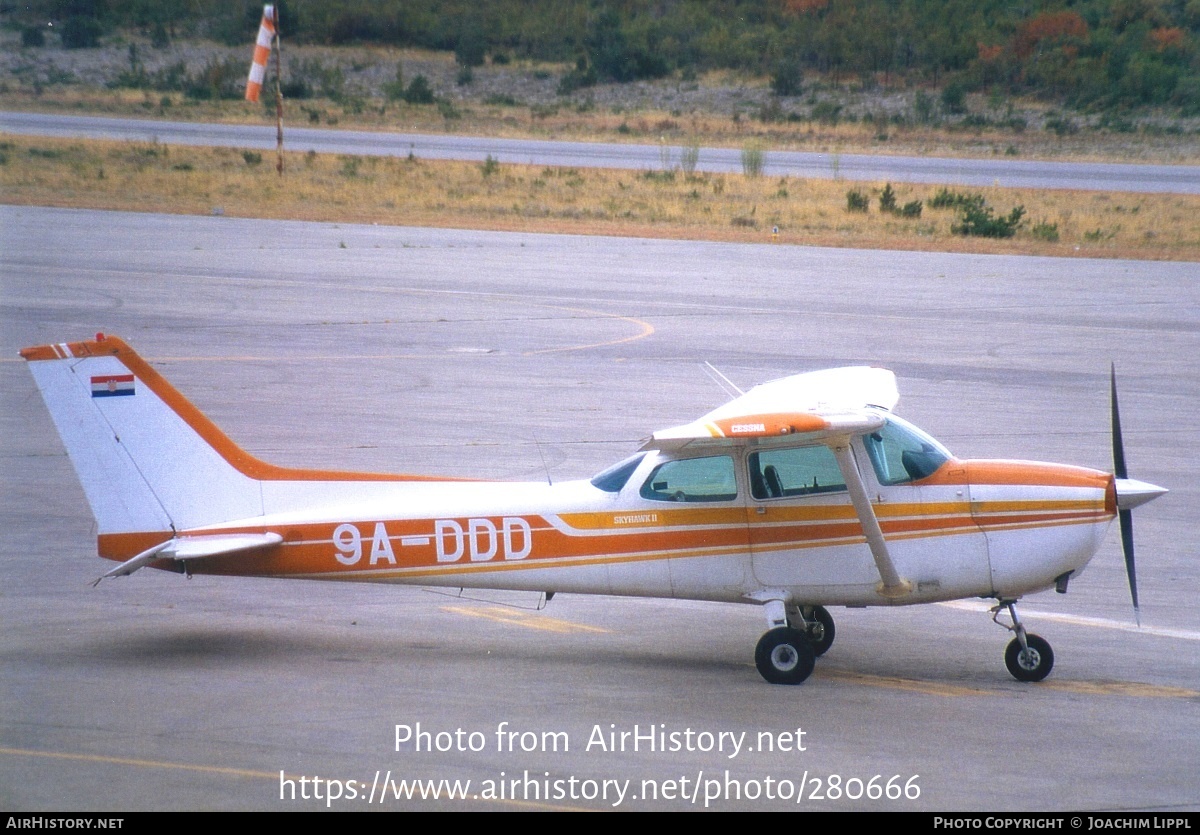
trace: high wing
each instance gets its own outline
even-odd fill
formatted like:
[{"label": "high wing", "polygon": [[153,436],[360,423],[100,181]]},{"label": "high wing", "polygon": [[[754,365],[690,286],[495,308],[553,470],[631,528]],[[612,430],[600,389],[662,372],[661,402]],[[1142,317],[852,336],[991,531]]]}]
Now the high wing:
[{"label": "high wing", "polygon": [[801,434],[814,441],[843,437],[879,429],[886,421],[881,411],[892,411],[899,399],[894,373],[885,369],[859,366],[825,370],[790,376],[762,384],[691,423],[655,432],[645,448],[678,449],[694,442],[767,438]]},{"label": "high wing", "polygon": [[881,578],[877,593],[888,598],[901,597],[912,591],[912,583],[900,576],[892,559],[849,443],[851,436],[879,429],[886,423],[886,413],[892,410],[900,399],[894,373],[889,370],[859,365],[800,374],[764,383],[693,422],[654,433],[644,448],[659,449],[681,449],[691,444],[744,444],[750,441],[799,435],[812,442],[825,444],[833,451]]}]

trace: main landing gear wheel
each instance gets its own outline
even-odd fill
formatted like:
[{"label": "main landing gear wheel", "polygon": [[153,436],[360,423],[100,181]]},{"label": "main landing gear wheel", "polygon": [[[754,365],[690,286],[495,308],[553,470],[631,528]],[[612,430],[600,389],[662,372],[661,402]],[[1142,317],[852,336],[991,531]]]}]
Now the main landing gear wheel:
[{"label": "main landing gear wheel", "polygon": [[1019,639],[1015,638],[1008,644],[1005,654],[1005,662],[1009,671],[1017,680],[1025,682],[1038,682],[1046,678],[1053,668],[1054,656],[1049,643],[1037,635],[1026,634],[1026,648],[1023,648]]},{"label": "main landing gear wheel", "polygon": [[814,669],[816,654],[804,631],[790,627],[782,626],[773,629],[764,634],[758,643],[755,653],[755,660],[758,671],[768,683],[795,685],[807,679]]},{"label": "main landing gear wheel", "polygon": [[815,655],[819,657],[825,654],[833,644],[835,633],[834,621],[830,613],[823,606],[814,606],[810,614],[806,612],[806,616],[808,637]]}]

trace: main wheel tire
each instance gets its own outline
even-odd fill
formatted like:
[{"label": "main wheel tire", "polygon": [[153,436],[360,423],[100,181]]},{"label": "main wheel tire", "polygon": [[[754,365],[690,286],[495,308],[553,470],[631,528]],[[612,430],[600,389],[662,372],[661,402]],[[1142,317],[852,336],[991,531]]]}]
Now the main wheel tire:
[{"label": "main wheel tire", "polygon": [[830,613],[823,606],[814,606],[808,626],[808,636],[815,655],[819,657],[825,654],[833,644],[835,633],[834,621]]},{"label": "main wheel tire", "polygon": [[1047,677],[1051,671],[1054,661],[1053,652],[1048,642],[1036,635],[1028,634],[1026,640],[1028,649],[1023,649],[1019,640],[1014,638],[1008,645],[1005,654],[1005,662],[1009,671],[1017,680],[1025,682],[1037,682]]},{"label": "main wheel tire", "polygon": [[802,683],[814,670],[816,655],[804,631],[788,627],[777,627],[764,634],[758,643],[755,654],[755,661],[758,670],[765,680],[771,683],[793,685]]}]

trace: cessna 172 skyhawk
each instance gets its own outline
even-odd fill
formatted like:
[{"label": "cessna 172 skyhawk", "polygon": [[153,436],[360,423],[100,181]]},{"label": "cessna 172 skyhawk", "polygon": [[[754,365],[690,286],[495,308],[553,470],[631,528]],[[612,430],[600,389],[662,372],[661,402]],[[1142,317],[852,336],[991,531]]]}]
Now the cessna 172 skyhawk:
[{"label": "cessna 172 skyhawk", "polygon": [[1049,673],[1054,659],[1048,642],[1025,631],[1013,604],[1023,595],[1053,587],[1062,593],[1092,558],[1114,516],[1120,516],[1131,592],[1137,606],[1129,510],[1166,490],[1127,478],[1113,393],[1115,475],[1056,464],[956,459],[929,436],[891,413],[899,399],[894,375],[885,369],[852,367],[802,374],[762,384],[694,422],[655,433],[640,451],[588,480],[559,483],[502,483],[425,477],[285,469],[262,462],[241,450],[123,341],[100,334],[93,340],[23,350],[98,522],[99,556],[121,563],[100,578],[128,575],[145,566],[191,573],[404,583],[439,586],[638,596],[758,603],[769,625],[755,652],[757,668],[770,683],[802,683],[834,639],[834,624],[825,606],[907,605],[971,597],[996,598],[992,619],[1015,634],[1006,651],[1006,666],[1017,679],[1037,682]]}]

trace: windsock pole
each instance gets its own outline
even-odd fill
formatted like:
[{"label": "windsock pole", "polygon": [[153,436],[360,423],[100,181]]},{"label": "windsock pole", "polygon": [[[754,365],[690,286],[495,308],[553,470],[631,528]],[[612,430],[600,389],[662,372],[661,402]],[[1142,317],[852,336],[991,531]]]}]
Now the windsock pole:
[{"label": "windsock pole", "polygon": [[278,29],[278,15],[276,5],[269,4],[264,7],[245,95],[247,101],[258,102],[265,77],[267,63],[270,58],[273,45],[275,50],[275,83],[277,126],[277,171],[281,177],[283,173],[283,147],[281,75],[281,42]]},{"label": "windsock pole", "polygon": [[284,171],[283,138],[283,99],[281,89],[281,56],[282,48],[278,22],[278,15],[276,7],[271,6],[275,33],[275,83],[277,126],[277,173],[282,178]]}]

